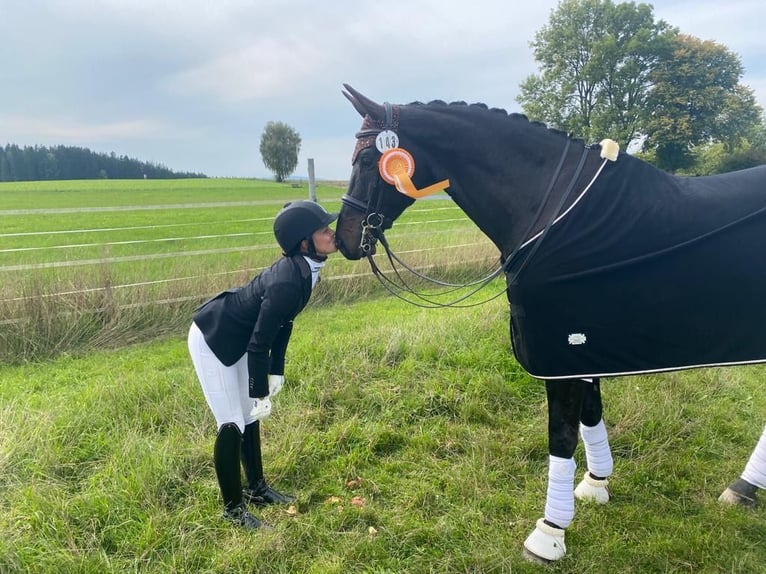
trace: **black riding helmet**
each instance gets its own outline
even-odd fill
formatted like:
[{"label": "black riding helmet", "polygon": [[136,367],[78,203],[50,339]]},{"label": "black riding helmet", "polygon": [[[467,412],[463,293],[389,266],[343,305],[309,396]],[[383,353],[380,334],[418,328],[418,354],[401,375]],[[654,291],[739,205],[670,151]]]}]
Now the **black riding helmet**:
[{"label": "black riding helmet", "polygon": [[274,233],[277,241],[285,254],[291,254],[296,251],[302,240],[306,239],[310,240],[314,232],[325,227],[337,219],[338,215],[329,213],[318,203],[308,200],[301,200],[288,203],[280,210],[274,221]]}]

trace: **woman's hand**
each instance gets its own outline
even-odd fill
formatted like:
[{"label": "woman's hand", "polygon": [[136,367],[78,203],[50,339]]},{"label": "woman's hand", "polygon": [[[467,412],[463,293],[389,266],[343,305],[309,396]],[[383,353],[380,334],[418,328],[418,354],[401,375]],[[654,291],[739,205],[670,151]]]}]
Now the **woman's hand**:
[{"label": "woman's hand", "polygon": [[269,417],[271,413],[271,401],[269,397],[256,398],[254,404],[250,414],[254,419],[256,421],[262,420]]}]

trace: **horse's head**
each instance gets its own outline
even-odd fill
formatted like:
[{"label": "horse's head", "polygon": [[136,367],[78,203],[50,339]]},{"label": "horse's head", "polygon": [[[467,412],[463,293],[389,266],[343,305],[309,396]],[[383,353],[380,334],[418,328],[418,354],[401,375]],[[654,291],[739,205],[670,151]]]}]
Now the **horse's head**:
[{"label": "horse's head", "polygon": [[518,114],[480,104],[447,103],[437,100],[424,104],[414,102],[403,106],[376,103],[345,84],[344,94],[363,118],[352,158],[352,171],[336,227],[339,251],[350,260],[374,254],[376,242],[414,200],[437,191],[445,190],[470,219],[492,240],[505,257],[553,220],[575,200],[578,192],[575,188],[581,175],[595,172],[601,160],[598,152],[558,130],[551,130]]},{"label": "horse's head", "polygon": [[356,260],[375,252],[375,244],[382,231],[391,227],[393,223],[416,198],[444,188],[448,182],[443,180],[435,183],[433,161],[406,132],[399,129],[401,107],[388,104],[381,105],[364,96],[344,83],[344,94],[363,118],[361,130],[357,134],[357,141],[352,158],[352,171],[336,227],[336,236],[339,249],[346,258]]}]

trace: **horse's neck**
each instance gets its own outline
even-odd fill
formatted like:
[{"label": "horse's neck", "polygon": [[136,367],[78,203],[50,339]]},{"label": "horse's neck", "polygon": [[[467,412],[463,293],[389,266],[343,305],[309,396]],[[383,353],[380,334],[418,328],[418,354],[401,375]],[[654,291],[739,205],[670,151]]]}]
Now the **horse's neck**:
[{"label": "horse's neck", "polygon": [[[535,164],[501,160],[490,166],[478,158],[476,163],[464,162],[458,168],[457,185],[448,191],[456,203],[505,256],[540,231],[562,211],[575,200],[597,168],[599,163],[598,152],[584,149],[582,143],[571,142],[567,148],[564,143],[543,158],[541,164]],[[585,155],[581,173],[577,174],[582,155]],[[558,169],[565,147],[566,155],[563,165]]]}]

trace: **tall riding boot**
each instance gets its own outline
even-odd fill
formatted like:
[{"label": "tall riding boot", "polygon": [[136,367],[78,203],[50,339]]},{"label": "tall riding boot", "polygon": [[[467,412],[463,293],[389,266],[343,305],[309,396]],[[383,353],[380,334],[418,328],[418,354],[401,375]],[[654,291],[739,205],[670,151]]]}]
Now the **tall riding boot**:
[{"label": "tall riding boot", "polygon": [[243,503],[241,487],[241,476],[238,458],[242,437],[236,423],[226,423],[219,428],[214,447],[214,463],[217,477],[224,504],[224,517],[238,525],[248,529],[256,529],[263,526],[262,522],[250,514]]},{"label": "tall riding boot", "polygon": [[296,501],[293,496],[282,494],[274,490],[266,483],[263,473],[259,420],[245,426],[242,443],[241,458],[247,481],[247,486],[242,493],[245,501],[255,505],[278,504],[288,504]]}]

